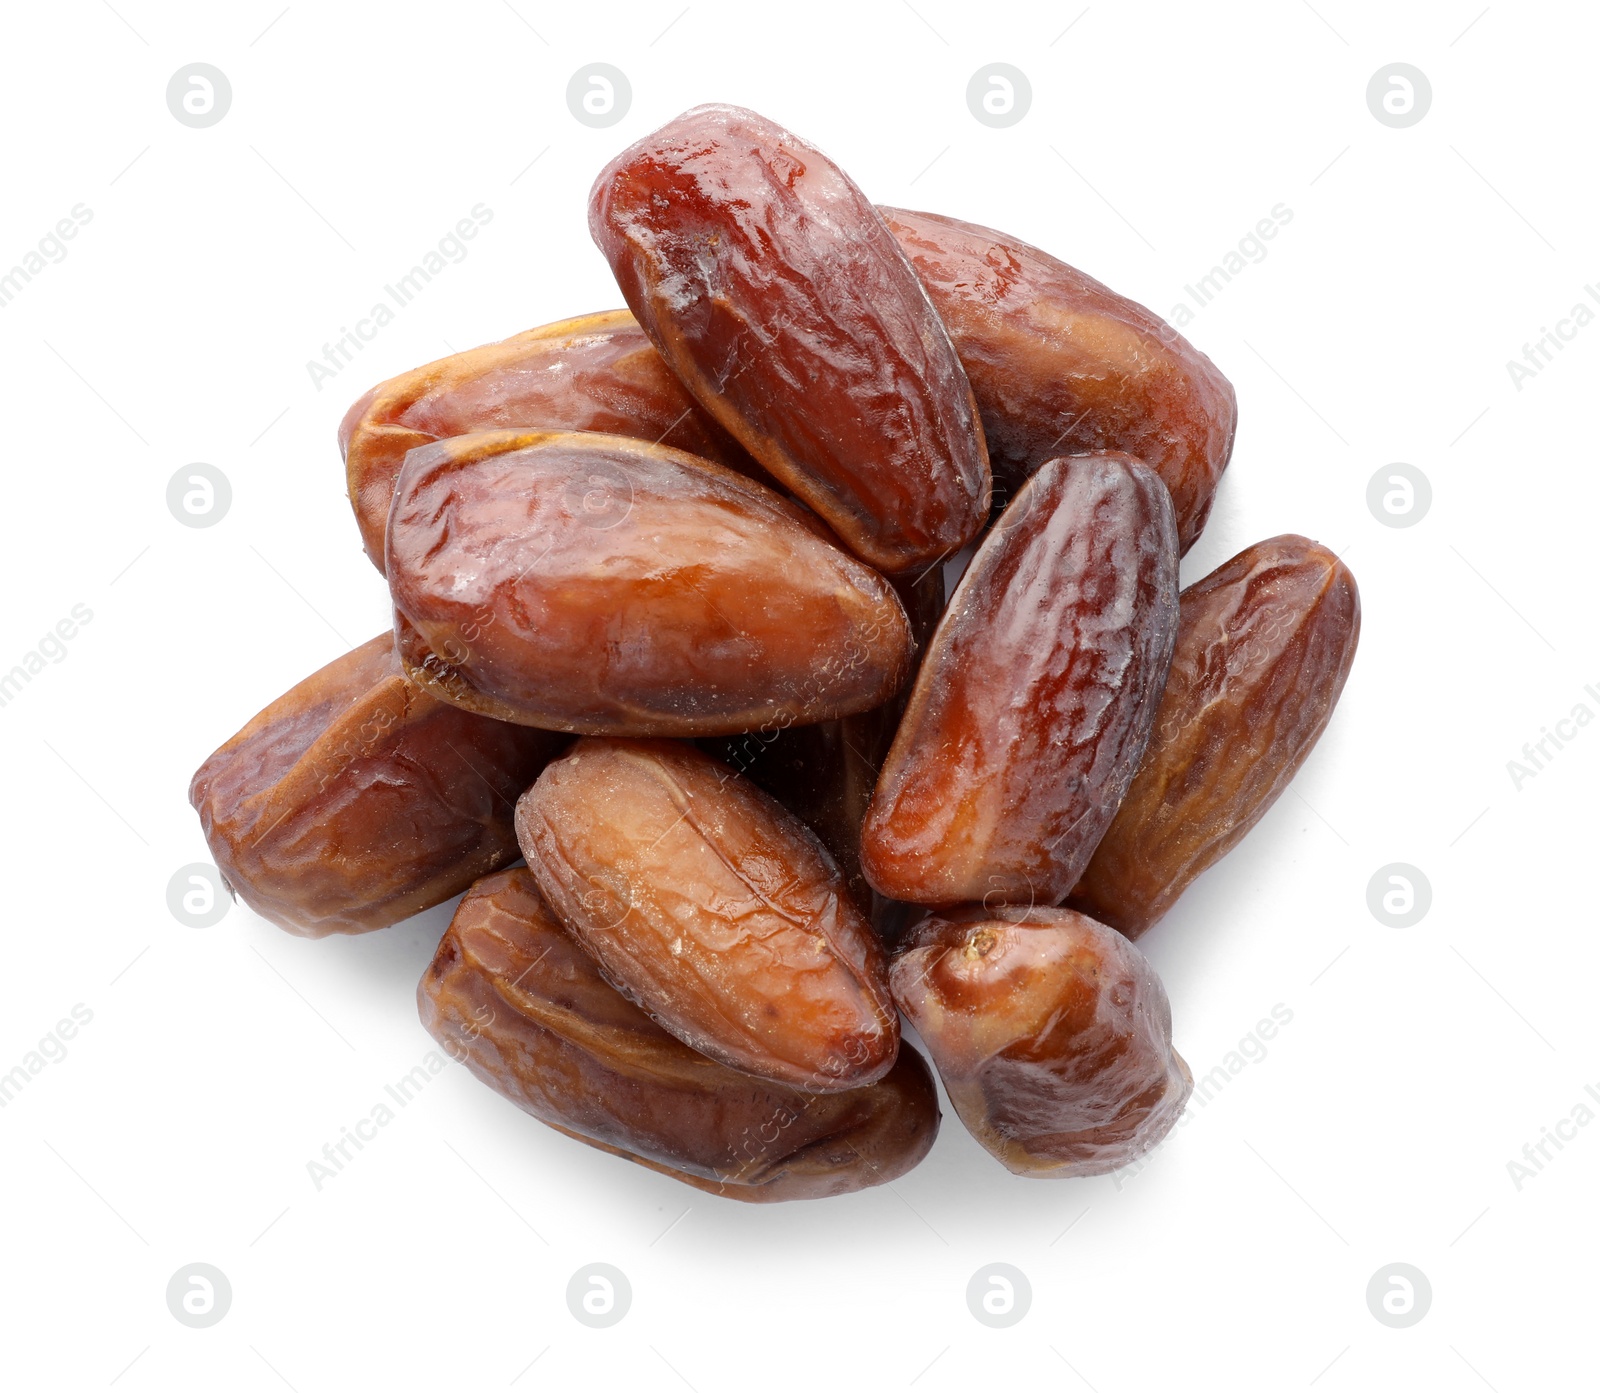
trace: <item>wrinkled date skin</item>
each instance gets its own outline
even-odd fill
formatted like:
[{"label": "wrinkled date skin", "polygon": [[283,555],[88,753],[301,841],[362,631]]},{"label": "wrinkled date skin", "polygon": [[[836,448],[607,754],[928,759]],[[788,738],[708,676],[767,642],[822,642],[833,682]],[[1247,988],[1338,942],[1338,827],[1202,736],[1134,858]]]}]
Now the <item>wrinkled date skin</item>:
[{"label": "wrinkled date skin", "polygon": [[842,1090],[873,1082],[889,1072],[898,1046],[898,1021],[888,994],[881,949],[816,836],[762,791],[693,746],[684,743],[586,738],[546,770],[517,806],[516,825],[521,847],[544,897],[571,932],[597,958],[607,978],[673,1035],[721,1064],[814,1092]]},{"label": "wrinkled date skin", "polygon": [[273,703],[205,761],[192,780],[190,795],[215,862],[230,886],[254,911],[289,931],[309,938],[379,929],[452,897],[484,874],[518,858],[512,818],[515,800],[566,741],[562,736],[488,720],[440,702],[417,688],[401,671],[391,636],[385,633],[321,669]]},{"label": "wrinkled date skin", "polygon": [[766,488],[721,467],[668,448],[601,434],[503,431],[461,437],[412,450],[400,477],[387,538],[389,578],[400,654],[412,678],[445,700],[508,721],[580,733],[694,736],[829,719],[880,705],[904,685],[912,652],[908,619],[889,582],[826,540],[811,515]]},{"label": "wrinkled date skin", "polygon": [[1182,593],[1177,641],[1166,689],[1142,766],[1069,902],[1134,939],[1160,920],[1194,879],[1236,845],[1283,793],[1326,727],[1353,662],[1359,637],[1360,601],[1354,576],[1330,550],[1301,536],[1285,535],[1252,546]]},{"label": "wrinkled date skin", "polygon": [[1187,551],[1204,527],[1218,482],[1231,456],[1237,417],[1235,391],[1211,361],[1156,315],[1037,248],[990,229],[938,215],[886,208],[880,210],[919,275],[950,334],[978,402],[997,485],[1012,493],[1036,467],[1055,456],[1102,451],[1124,452],[1142,460],[1166,482],[1175,503],[1180,551]]},{"label": "wrinkled date skin", "polygon": [[1160,480],[1136,460],[1109,454],[1051,460],[1030,479],[986,537],[954,593],[922,663],[868,811],[862,835],[862,866],[873,887],[892,899],[917,903],[1056,904],[1069,892],[1115,812],[1143,753],[1166,677],[1177,621],[1177,555],[1172,503]]},{"label": "wrinkled date skin", "polygon": [[339,429],[339,445],[345,462],[349,494],[367,554],[381,572],[385,566],[384,538],[397,479],[408,450],[441,439],[492,429],[584,430],[634,437],[680,449],[748,474],[763,475],[757,464],[687,395],[628,310],[614,310],[561,321],[431,363],[376,386],[351,406]]},{"label": "wrinkled date skin", "polygon": [[987,516],[991,483],[981,424],[962,366],[923,288],[876,210],[842,170],[811,145],[751,111],[716,105],[694,108],[625,151],[602,171],[591,194],[589,226],[641,325],[690,392],[771,473],[826,520],[857,555],[888,574],[919,571],[972,539]]},{"label": "wrinkled date skin", "polygon": [[812,1095],[728,1069],[682,1044],[604,981],[593,959],[560,927],[524,868],[482,879],[463,900],[418,989],[422,1023],[449,1053],[513,1103],[565,1134],[716,1195],[754,1202],[815,1198],[851,1192],[898,1178],[925,1157],[938,1130],[939,1108],[928,1066],[907,1046],[882,1081],[846,1092]]},{"label": "wrinkled date skin", "polygon": [[[874,710],[832,721],[803,725],[786,723],[702,742],[702,747],[768,792],[816,833],[836,862],[856,904],[882,934],[895,917],[890,905],[873,891],[860,866],[861,827],[883,761],[892,742],[904,705],[904,692]],[[944,582],[937,566],[920,577],[894,583],[906,609],[917,654],[927,648],[944,606]]]},{"label": "wrinkled date skin", "polygon": [[927,1046],[959,1117],[976,1138],[1011,1171],[1027,1177],[1058,1178],[1104,1174],[1127,1164],[1157,1144],[1178,1120],[1193,1086],[1189,1069],[1171,1044],[1171,1014],[1165,989],[1147,959],[1121,934],[1070,910],[1039,907],[991,912],[972,906],[930,916],[913,928],[890,968],[894,997]]}]

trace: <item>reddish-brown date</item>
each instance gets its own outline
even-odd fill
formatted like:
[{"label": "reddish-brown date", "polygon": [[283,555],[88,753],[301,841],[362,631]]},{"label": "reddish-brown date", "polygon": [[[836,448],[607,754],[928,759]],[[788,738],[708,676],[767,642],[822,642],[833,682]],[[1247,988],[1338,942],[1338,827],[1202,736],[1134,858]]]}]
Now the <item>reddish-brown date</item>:
[{"label": "reddish-brown date", "polygon": [[368,557],[383,571],[385,532],[396,482],[407,451],[436,440],[492,429],[586,430],[633,437],[687,451],[745,473],[761,474],[759,467],[688,395],[627,310],[615,310],[560,321],[430,363],[375,386],[351,407],[338,430],[350,498]]},{"label": "reddish-brown date", "polygon": [[257,913],[295,934],[314,937],[379,929],[436,904],[519,855],[511,816],[515,800],[565,741],[561,736],[489,720],[438,701],[416,687],[401,671],[391,635],[382,635],[334,661],[273,702],[204,762],[191,782],[190,795],[215,862],[230,887]]},{"label": "reddish-brown date", "polygon": [[673,1035],[723,1065],[815,1092],[850,1089],[883,1077],[894,1061],[899,1027],[886,987],[881,949],[815,834],[762,791],[688,743],[586,738],[549,766],[518,803],[516,825],[523,852],[543,895],[568,929],[598,960],[607,978]]},{"label": "reddish-brown date", "polygon": [[400,655],[414,679],[444,700],[508,721],[581,733],[688,736],[732,733],[767,725],[829,719],[878,706],[903,686],[912,646],[906,615],[889,582],[829,542],[806,511],[749,479],[676,450],[603,434],[501,431],[460,437],[413,449],[402,472],[388,529],[388,569]]},{"label": "reddish-brown date", "polygon": [[825,519],[856,554],[887,573],[919,571],[964,545],[980,528],[989,507],[990,476],[979,417],[962,366],[922,286],[876,210],[838,165],[800,138],[751,111],[713,104],[692,109],[625,151],[602,171],[590,196],[590,228],[639,322],[689,391],[764,467]]},{"label": "reddish-brown date", "polygon": [[920,276],[960,355],[979,407],[997,485],[1013,493],[1028,474],[1053,456],[1114,450],[1138,457],[1163,478],[1175,501],[1180,551],[1188,551],[1205,524],[1219,479],[1231,456],[1237,416],[1235,391],[1210,360],[1159,317],[1043,251],[996,231],[940,215],[886,208],[879,210]]},{"label": "reddish-brown date", "polygon": [[1069,892],[1109,823],[1141,758],[1166,677],[1177,620],[1177,557],[1172,505],[1166,489],[1150,470],[1126,456],[1107,454],[1052,460],[1032,476],[982,543],[954,593],[922,663],[866,817],[860,854],[867,878],[880,893],[897,900],[936,905],[962,902],[1056,904]]},{"label": "reddish-brown date", "polygon": [[1103,1174],[1125,1165],[1158,1143],[1176,1122],[1192,1089],[1191,1071],[1172,1047],[1170,1008],[1164,987],[1143,954],[1119,933],[1071,910],[1041,907],[988,910],[969,906],[931,915],[913,928],[890,968],[894,997],[928,1049],[962,1123],[1007,1168],[1023,1176],[1049,1178]]},{"label": "reddish-brown date", "polygon": [[1181,594],[1178,636],[1167,684],[1143,763],[1069,902],[1134,939],[1158,921],[1196,877],[1234,847],[1283,793],[1326,727],[1353,662],[1359,637],[1360,601],[1353,574],[1329,549],[1299,536],[1283,535],[1251,546]]},{"label": "reddish-brown date", "polygon": [[[699,742],[705,750],[757,784],[815,832],[838,865],[855,902],[882,932],[891,914],[890,905],[868,885],[860,864],[860,836],[866,809],[904,707],[904,692],[873,710],[833,721],[802,725],[780,722],[769,727]],[[907,611],[917,655],[926,648],[943,610],[944,592],[942,572],[937,566],[920,577],[893,583]]]},{"label": "reddish-brown date", "polygon": [[756,1202],[825,1197],[895,1180],[918,1163],[932,1146],[939,1122],[938,1102],[927,1065],[907,1046],[881,1081],[849,1091],[814,1095],[732,1070],[681,1044],[605,981],[594,961],[557,923],[526,869],[518,868],[483,879],[464,897],[417,990],[422,1022],[450,1054],[510,1101],[565,1134],[716,1195]]}]

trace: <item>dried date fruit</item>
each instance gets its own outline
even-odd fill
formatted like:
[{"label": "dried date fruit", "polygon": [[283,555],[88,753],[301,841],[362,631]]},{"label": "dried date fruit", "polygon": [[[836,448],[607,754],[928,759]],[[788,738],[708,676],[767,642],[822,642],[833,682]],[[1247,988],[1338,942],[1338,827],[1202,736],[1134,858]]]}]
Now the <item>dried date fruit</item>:
[{"label": "dried date fruit", "polygon": [[1107,454],[1052,460],[1033,475],[981,545],[954,593],[922,663],[866,817],[860,854],[867,878],[885,897],[918,903],[1058,903],[1072,887],[1110,821],[1141,758],[1166,678],[1177,620],[1177,557],[1172,502],[1152,471],[1126,456]]},{"label": "dried date fruit", "polygon": [[1192,1088],[1191,1071],[1172,1047],[1170,1009],[1164,986],[1145,957],[1125,937],[1075,911],[1042,907],[988,910],[971,906],[931,915],[913,928],[890,968],[893,995],[928,1049],[956,1112],[972,1134],[1011,1171],[1027,1177],[1054,1178],[1103,1174],[1127,1164],[1158,1143],[1178,1120]]},{"label": "dried date fruit", "polygon": [[815,1092],[850,1089],[880,1078],[891,1068],[898,1043],[898,1023],[885,986],[883,956],[867,922],[851,901],[838,870],[814,834],[751,783],[687,743],[588,737],[550,765],[517,804],[516,826],[523,853],[545,899],[574,936],[595,956],[607,978],[678,1039],[724,1065]]},{"label": "dried date fruit", "polygon": [[[814,831],[835,860],[855,902],[882,932],[889,909],[867,882],[860,864],[861,828],[874,786],[904,707],[904,692],[873,710],[832,721],[801,725],[785,721],[732,736],[700,741],[702,748],[757,784]],[[918,578],[894,583],[910,619],[913,642],[919,654],[930,640],[943,608],[943,576],[937,566]]]},{"label": "dried date fruit", "polygon": [[605,981],[593,959],[559,926],[525,868],[482,879],[464,898],[417,990],[422,1022],[448,1052],[513,1103],[565,1134],[716,1195],[756,1202],[825,1197],[892,1181],[917,1165],[932,1145],[940,1121],[937,1098],[927,1065],[907,1046],[881,1081],[849,1091],[815,1095],[749,1076],[712,1061],[675,1039]]},{"label": "dried date fruit", "polygon": [[1134,939],[1158,921],[1195,878],[1235,846],[1284,791],[1326,727],[1353,662],[1360,629],[1360,604],[1355,578],[1330,550],[1301,536],[1285,535],[1253,545],[1181,593],[1178,636],[1167,684],[1143,763],[1069,902]]},{"label": "dried date fruit", "polygon": [[939,215],[883,207],[880,211],[926,287],[965,368],[980,411],[997,486],[1012,492],[1044,461],[1060,455],[1102,451],[1122,451],[1142,460],[1168,484],[1176,509],[1180,551],[1188,551],[1205,524],[1218,482],[1231,456],[1237,417],[1235,391],[1210,360],[1157,315],[1035,247],[993,230]]},{"label": "dried date fruit", "polygon": [[381,572],[385,565],[384,538],[396,482],[408,450],[437,440],[492,429],[585,430],[634,437],[680,449],[765,480],[764,472],[712,418],[694,403],[627,310],[615,310],[560,321],[430,363],[375,386],[351,407],[338,430],[349,494],[367,554]]},{"label": "dried date fruit", "polygon": [[830,719],[881,704],[903,685],[910,661],[909,621],[886,580],[829,542],[805,511],[749,479],[676,450],[603,434],[501,431],[459,437],[412,450],[402,471],[388,530],[388,572],[400,654],[413,678],[441,698],[503,720],[581,733],[688,736],[733,733],[767,724]]},{"label": "dried date fruit", "polygon": [[887,573],[919,571],[964,545],[980,528],[989,507],[990,478],[981,425],[964,372],[926,293],[877,211],[842,170],[812,145],[755,113],[733,106],[697,106],[622,153],[603,170],[591,192],[589,225],[639,323],[692,394],[773,475],[824,518],[856,554]]},{"label": "dried date fruit", "polygon": [[401,671],[391,635],[383,634],[324,667],[267,707],[201,765],[189,789],[211,853],[228,884],[255,912],[293,933],[311,937],[379,929],[450,898],[480,876],[518,858],[512,818],[516,799],[565,741],[561,736],[492,721],[440,702],[417,688]]}]

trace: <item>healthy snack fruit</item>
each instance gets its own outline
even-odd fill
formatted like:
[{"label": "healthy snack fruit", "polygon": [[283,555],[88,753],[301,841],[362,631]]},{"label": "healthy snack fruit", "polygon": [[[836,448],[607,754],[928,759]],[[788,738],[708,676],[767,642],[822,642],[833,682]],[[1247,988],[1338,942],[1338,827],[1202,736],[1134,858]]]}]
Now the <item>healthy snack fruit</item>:
[{"label": "healthy snack fruit", "polygon": [[482,879],[464,898],[417,991],[423,1025],[479,1078],[535,1117],[570,1136],[716,1195],[756,1202],[823,1197],[895,1180],[919,1162],[931,1147],[940,1120],[937,1098],[927,1065],[909,1046],[881,1081],[850,1091],[812,1094],[730,1070],[682,1044],[605,982],[595,962],[555,921],[525,868]]},{"label": "healthy snack fruit", "polygon": [[[1234,443],[1236,396],[1213,363],[1153,313],[1010,235],[934,214],[878,208],[817,148],[754,112],[717,104],[688,111],[614,158],[590,190],[588,226],[631,308],[561,320],[382,382],[349,408],[338,436],[362,543],[389,583],[395,628],[295,687],[204,763],[190,790],[217,865],[248,904],[296,933],[361,932],[435,904],[471,884],[417,990],[422,1020],[445,1049],[501,1094],[557,1131],[711,1194],[757,1202],[841,1194],[899,1178],[932,1147],[940,1110],[928,1064],[899,1038],[903,1010],[927,1044],[965,1125],[1019,1176],[1088,1176],[1120,1168],[1159,1142],[1180,1116],[1193,1082],[1173,1043],[1166,990],[1133,941],[1260,818],[1306,758],[1342,689],[1360,632],[1355,580],[1324,547],[1290,535],[1253,546],[1179,597],[1178,559],[1202,531]],[[946,607],[944,575],[972,555]]]},{"label": "healthy snack fruit", "polygon": [[928,296],[877,211],[839,166],[791,132],[741,107],[695,107],[625,151],[602,171],[590,196],[589,226],[638,321],[691,394],[773,475],[822,516],[857,555],[887,573],[918,572],[971,540],[988,514],[990,478],[981,426],[965,374]]},{"label": "healthy snack fruit", "polygon": [[1158,1143],[1176,1122],[1192,1089],[1190,1070],[1172,1048],[1170,1010],[1164,987],[1143,955],[1121,934],[1071,910],[1042,907],[987,910],[972,906],[930,915],[913,929],[891,965],[890,980],[896,1001],[924,1041],[962,1123],[999,1160],[1018,1175],[1049,1178],[1103,1174],[1126,1164]]},{"label": "healthy snack fruit", "polygon": [[613,310],[556,322],[425,365],[373,387],[350,408],[339,428],[339,444],[346,468],[348,490],[366,552],[381,572],[385,566],[384,539],[395,485],[407,451],[436,440],[492,429],[584,430],[629,436],[683,450],[745,473],[761,475],[762,471],[723,429],[694,403],[627,310]]},{"label": "healthy snack fruit", "polygon": [[311,937],[380,929],[454,896],[480,876],[516,859],[518,851],[512,820],[515,799],[565,741],[562,736],[488,720],[439,701],[417,688],[401,671],[391,635],[383,634],[321,669],[267,707],[201,765],[189,787],[211,854],[231,889],[259,914],[293,933]]},{"label": "healthy snack fruit", "polygon": [[387,564],[400,655],[413,679],[448,702],[508,721],[581,733],[690,736],[738,732],[767,723],[818,721],[872,708],[896,693],[908,673],[911,640],[905,611],[887,581],[824,539],[805,511],[745,477],[678,451],[604,434],[501,431],[459,437],[412,450],[400,477],[389,527]]},{"label": "healthy snack fruit", "polygon": [[1127,456],[1109,454],[1053,460],[1034,474],[986,537],[956,589],[925,656],[866,816],[861,845],[862,869],[878,892],[897,900],[936,905],[960,902],[1056,904],[1070,891],[1115,812],[1143,753],[1166,677],[1177,623],[1177,553],[1171,499],[1157,476]]},{"label": "healthy snack fruit", "polygon": [[881,949],[820,842],[800,821],[747,781],[689,744],[587,737],[550,765],[518,804],[515,826],[530,869],[549,905],[613,983],[673,1035],[721,1064],[813,1092],[839,1091],[872,1082],[888,1073],[898,1046],[898,1022],[886,987]]},{"label": "healthy snack fruit", "polygon": [[1214,365],[1161,318],[1065,263],[1004,233],[935,214],[882,207],[881,213],[922,280],[957,349],[979,407],[996,482],[1012,493],[1035,468],[1057,456],[1100,451],[1127,452],[1155,471],[1171,490],[1176,510],[1180,552],[1187,551],[1204,527],[1218,482],[1231,454],[1237,418],[1235,391]]},{"label": "healthy snack fruit", "polygon": [[1354,577],[1330,550],[1301,536],[1285,535],[1253,545],[1181,593],[1178,638],[1167,684],[1143,763],[1069,902],[1134,939],[1158,921],[1196,877],[1235,846],[1288,786],[1329,721],[1355,656],[1360,626],[1360,601]]}]

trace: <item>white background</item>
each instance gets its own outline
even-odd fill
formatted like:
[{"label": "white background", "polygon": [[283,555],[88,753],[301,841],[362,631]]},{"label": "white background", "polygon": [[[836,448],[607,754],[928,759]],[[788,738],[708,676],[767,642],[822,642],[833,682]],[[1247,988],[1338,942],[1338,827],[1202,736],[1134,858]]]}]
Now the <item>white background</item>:
[{"label": "white background", "polygon": [[[1599,727],[1590,726],[1517,791],[1505,764],[1595,686],[1593,385],[1600,326],[1587,329],[1519,391],[1505,366],[1596,282],[1592,7],[1463,3],[1066,4],[538,5],[69,3],[7,7],[2,270],[82,202],[93,219],[0,313],[6,417],[4,670],[81,602],[94,619],[0,714],[9,918],[0,1072],[19,1062],[80,1002],[94,1018],[0,1113],[5,1202],[2,1378],[16,1388],[814,1388],[1284,1389],[1565,1387],[1591,1365],[1600,1126],[1587,1126],[1518,1190],[1506,1165],[1600,1085],[1592,886]],[[164,898],[175,869],[208,857],[185,792],[194,767],[271,697],[387,624],[385,587],[360,553],[333,434],[345,406],[373,382],[434,357],[620,300],[584,226],[588,185],[615,150],[702,100],[751,104],[823,146],[879,201],[952,213],[1024,236],[1164,314],[1279,202],[1293,220],[1186,330],[1237,384],[1242,426],[1209,530],[1183,565],[1189,582],[1259,537],[1298,530],[1342,550],[1362,586],[1364,634],[1344,702],[1290,795],[1143,943],[1170,989],[1178,1049],[1204,1075],[1281,1002],[1294,1020],[1133,1176],[1061,1183],[1014,1179],[986,1157],[949,1112],[930,1159],[892,1187],[807,1205],[725,1203],[560,1138],[452,1065],[320,1192],[306,1166],[430,1049],[412,995],[450,906],[364,938],[301,942],[236,907],[211,930],[178,924]],[[494,218],[451,266],[319,392],[307,363],[480,201]],[[566,1309],[567,1278],[597,1260],[629,1275],[633,1307],[612,1329],[586,1329]],[[197,1260],[228,1274],[233,1306],[214,1328],[186,1329],[166,1309],[168,1277]],[[622,68],[634,94],[620,125],[587,129],[566,108],[568,76],[593,60]],[[165,507],[168,478],[198,460],[227,474],[234,502],[220,525],[188,530]],[[967,80],[991,60],[1022,68],[1034,97],[1019,125],[990,130],[968,113]],[[196,60],[227,73],[233,106],[211,129],[181,126],[164,103],[169,76]],[[1380,125],[1364,98],[1371,74],[1398,59],[1428,74],[1432,109],[1409,130]],[[1396,460],[1426,473],[1434,502],[1416,527],[1382,527],[1365,504],[1368,479]],[[1033,1306],[1012,1328],[986,1329],[967,1312],[967,1280],[990,1261],[1025,1272]],[[1368,1278],[1397,1260],[1427,1273],[1433,1305],[1420,1324],[1391,1330],[1368,1312]],[[1390,861],[1420,867],[1434,891],[1425,919],[1397,930],[1368,912],[1367,881]]]}]

